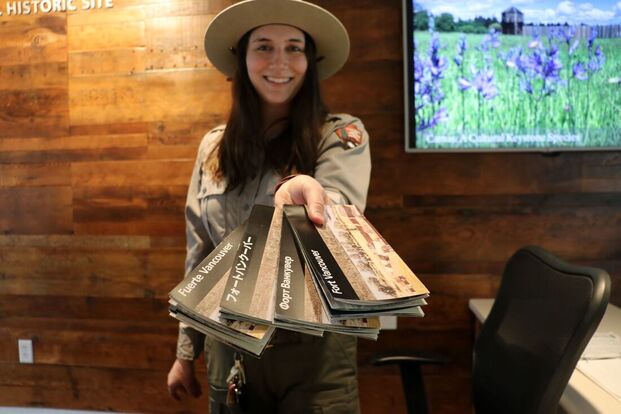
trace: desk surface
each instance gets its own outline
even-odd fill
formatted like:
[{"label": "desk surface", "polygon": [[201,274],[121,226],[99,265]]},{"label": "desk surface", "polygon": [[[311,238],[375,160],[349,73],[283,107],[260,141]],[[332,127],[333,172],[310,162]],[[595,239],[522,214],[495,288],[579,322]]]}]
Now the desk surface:
[{"label": "desk surface", "polygon": [[[560,404],[567,412],[585,414],[590,413],[617,414],[621,413],[621,402],[586,376],[576,368],[573,373],[566,389],[561,398]],[[599,332],[614,332],[621,337],[621,309],[613,305],[609,304],[605,314],[597,330]],[[490,311],[494,301],[493,299],[470,299],[469,304],[470,309],[479,321],[483,322],[487,317]]]}]

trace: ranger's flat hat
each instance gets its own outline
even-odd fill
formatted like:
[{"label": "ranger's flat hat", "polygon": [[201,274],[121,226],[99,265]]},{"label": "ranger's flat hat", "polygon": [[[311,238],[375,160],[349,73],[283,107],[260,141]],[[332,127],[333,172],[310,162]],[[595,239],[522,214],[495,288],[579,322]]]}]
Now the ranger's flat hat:
[{"label": "ranger's flat hat", "polygon": [[245,0],[226,8],[213,19],[208,28],[205,37],[205,50],[208,58],[217,69],[229,77],[233,77],[237,64],[237,59],[234,52],[238,42],[243,35],[254,28],[269,24],[281,24],[293,26],[307,33],[315,42],[318,61],[317,66],[319,78],[325,79],[337,72],[344,64],[349,54],[350,43],[348,34],[344,26],[333,14],[322,8],[309,2],[298,0]]}]

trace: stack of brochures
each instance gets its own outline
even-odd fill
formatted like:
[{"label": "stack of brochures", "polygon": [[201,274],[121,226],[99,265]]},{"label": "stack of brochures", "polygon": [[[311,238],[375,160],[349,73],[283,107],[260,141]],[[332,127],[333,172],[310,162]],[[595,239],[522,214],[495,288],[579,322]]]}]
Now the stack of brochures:
[{"label": "stack of brochures", "polygon": [[326,210],[326,225],[317,227],[310,221],[303,206],[286,206],[282,209],[255,205],[246,223],[231,233],[178,285],[170,292],[170,314],[180,321],[219,340],[257,356],[262,354],[277,327],[318,336],[327,331],[377,340],[380,315],[423,316],[422,306],[430,292],[354,205],[327,205]]}]

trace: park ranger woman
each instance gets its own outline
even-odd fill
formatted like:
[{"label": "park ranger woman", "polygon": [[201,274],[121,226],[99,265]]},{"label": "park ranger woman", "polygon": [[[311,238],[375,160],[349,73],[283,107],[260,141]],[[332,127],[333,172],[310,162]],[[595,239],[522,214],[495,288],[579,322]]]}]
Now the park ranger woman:
[{"label": "park ranger woman", "polygon": [[[298,0],[246,0],[230,6],[217,15],[210,24],[205,35],[205,51],[211,63],[232,81],[232,106],[227,123],[208,132],[200,145],[187,196],[186,209],[187,255],[185,269],[187,274],[231,231],[246,220],[254,204],[304,204],[312,221],[323,224],[323,208],[327,202],[356,204],[362,211],[365,206],[371,168],[367,133],[359,120],[347,114],[329,113],[322,99],[319,82],[337,72],[346,61],[349,53],[349,37],[342,23],[328,11],[311,3]],[[168,375],[168,391],[177,399],[183,391],[197,397],[202,393],[194,371],[194,361],[204,349],[207,361],[211,413],[359,413],[355,338],[332,333],[317,337],[278,329],[261,359],[244,355],[243,368],[245,375],[241,404],[230,398],[227,403],[228,377],[236,355],[233,349],[181,324],[176,359]]]}]

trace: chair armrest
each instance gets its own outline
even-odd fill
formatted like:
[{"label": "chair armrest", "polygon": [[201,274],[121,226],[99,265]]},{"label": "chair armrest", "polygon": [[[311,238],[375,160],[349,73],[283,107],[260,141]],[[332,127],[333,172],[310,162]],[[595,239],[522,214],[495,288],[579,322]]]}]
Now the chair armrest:
[{"label": "chair armrest", "polygon": [[395,364],[399,366],[406,404],[408,413],[420,413],[424,414],[428,413],[428,407],[421,367],[424,364],[443,364],[448,362],[448,358],[440,354],[432,352],[395,349],[378,353],[371,357],[370,362],[376,366]]},{"label": "chair armrest", "polygon": [[396,364],[416,364],[420,365],[427,364],[446,364],[449,360],[446,356],[432,352],[405,350],[391,350],[384,352],[378,353],[372,356],[370,360],[371,364],[378,366]]}]

